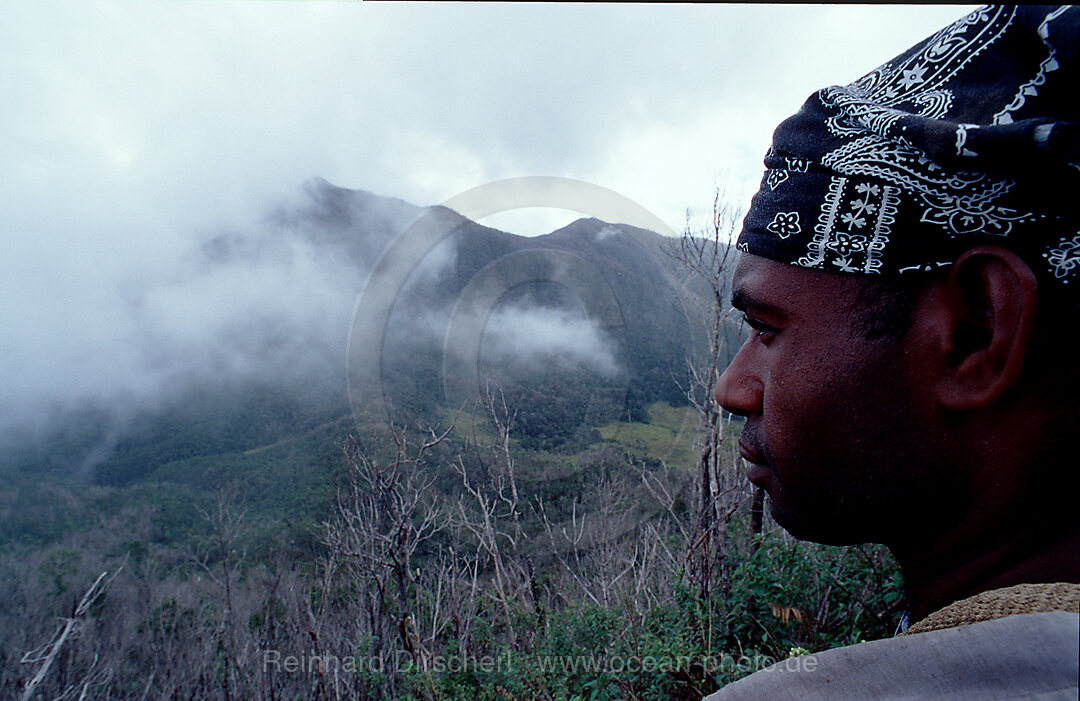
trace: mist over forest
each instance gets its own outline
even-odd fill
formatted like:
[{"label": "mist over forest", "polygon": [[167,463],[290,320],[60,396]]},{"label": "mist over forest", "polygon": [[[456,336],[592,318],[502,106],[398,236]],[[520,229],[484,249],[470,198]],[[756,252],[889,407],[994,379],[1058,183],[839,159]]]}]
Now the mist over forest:
[{"label": "mist over forest", "polygon": [[[488,228],[449,211],[446,234],[412,263],[408,280],[395,295],[382,335],[358,341],[349,337],[363,290],[386,250],[431,209],[363,191],[342,189],[316,177],[252,223],[202,235],[190,249],[115,279],[109,303],[70,322],[65,343],[35,357],[29,349],[0,405],[3,464],[9,469],[77,477],[90,483],[121,484],[151,473],[156,465],[202,455],[250,450],[343,418],[397,411],[403,421],[435,420],[435,412],[462,398],[448,384],[447,369],[465,367],[477,389],[494,382],[520,402],[523,435],[551,448],[581,437],[586,421],[647,420],[643,408],[654,400],[685,405],[685,370],[696,339],[687,279],[657,233],[585,218],[544,236],[524,237]],[[377,346],[379,382],[367,395],[349,397],[349,342]],[[501,280],[496,301],[474,309],[462,294],[486,275]],[[610,319],[591,318],[581,299],[600,283]],[[464,351],[447,345],[452,326],[476,337],[468,345],[476,357],[455,357]],[[581,269],[558,271],[568,261]]]}]

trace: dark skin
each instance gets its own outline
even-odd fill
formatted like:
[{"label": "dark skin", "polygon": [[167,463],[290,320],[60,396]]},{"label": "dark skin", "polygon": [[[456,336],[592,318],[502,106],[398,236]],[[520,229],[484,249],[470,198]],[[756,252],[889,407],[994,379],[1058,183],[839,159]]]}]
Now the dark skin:
[{"label": "dark skin", "polygon": [[766,489],[776,521],[799,538],[834,544],[882,542],[892,550],[904,573],[913,622],[953,601],[991,589],[1027,582],[1080,581],[1080,530],[1072,514],[1075,419],[1071,395],[1060,397],[1060,380],[1044,366],[1029,362],[1040,289],[1030,267],[1008,249],[981,245],[964,252],[945,275],[928,284],[917,297],[910,328],[902,339],[868,340],[857,328],[860,278],[852,275],[804,269],[745,254],[736,268],[732,301],[754,331],[716,385],[717,400],[730,412],[747,418],[740,444],[750,480]]}]

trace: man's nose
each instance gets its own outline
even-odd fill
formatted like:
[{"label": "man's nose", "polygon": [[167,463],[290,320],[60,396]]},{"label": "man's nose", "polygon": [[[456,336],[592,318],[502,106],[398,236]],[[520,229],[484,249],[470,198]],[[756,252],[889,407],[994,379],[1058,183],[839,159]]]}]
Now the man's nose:
[{"label": "man's nose", "polygon": [[716,401],[729,413],[745,417],[761,412],[763,385],[757,373],[751,371],[745,344],[716,382],[715,393]]}]

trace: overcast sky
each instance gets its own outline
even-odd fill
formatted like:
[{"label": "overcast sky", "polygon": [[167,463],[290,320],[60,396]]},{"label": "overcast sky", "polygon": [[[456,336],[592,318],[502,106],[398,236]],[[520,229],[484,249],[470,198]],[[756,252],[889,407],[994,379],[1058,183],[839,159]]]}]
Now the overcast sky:
[{"label": "overcast sky", "polygon": [[[435,204],[489,181],[518,176],[551,175],[580,179],[618,191],[680,231],[686,209],[705,213],[718,186],[742,204],[760,177],[771,130],[820,86],[851,81],[972,9],[957,5],[788,5],[554,4],[150,1],[120,2],[18,0],[3,3],[0,44],[0,371],[19,398],[37,387],[95,371],[88,359],[112,352],[102,338],[118,339],[118,287],[164,272],[200,238],[222,226],[250,224],[272,204],[298,195],[302,181],[314,176],[422,205]],[[488,222],[535,234],[571,217],[557,213],[525,212]]]}]

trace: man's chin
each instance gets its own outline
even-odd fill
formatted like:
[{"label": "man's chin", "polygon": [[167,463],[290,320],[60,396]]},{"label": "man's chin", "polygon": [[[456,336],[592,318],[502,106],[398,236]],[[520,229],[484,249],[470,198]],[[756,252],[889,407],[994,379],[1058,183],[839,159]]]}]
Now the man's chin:
[{"label": "man's chin", "polygon": [[772,472],[767,466],[748,462],[746,468],[747,479],[753,484],[758,487],[762,487],[768,492],[770,487]]},{"label": "man's chin", "polygon": [[786,498],[785,491],[777,480],[776,472],[770,466],[746,462],[746,472],[748,480],[756,486],[764,489],[768,497],[769,510],[774,522],[797,539],[829,545],[850,545],[871,541],[860,537],[850,522],[831,511],[812,508],[807,508],[807,504],[793,505]]},{"label": "man's chin", "polygon": [[851,530],[839,525],[832,523],[811,522],[806,519],[793,518],[781,509],[777,509],[775,503],[770,500],[770,512],[774,521],[792,536],[799,540],[834,546],[847,546],[870,542],[877,542],[870,539],[860,537]]}]

